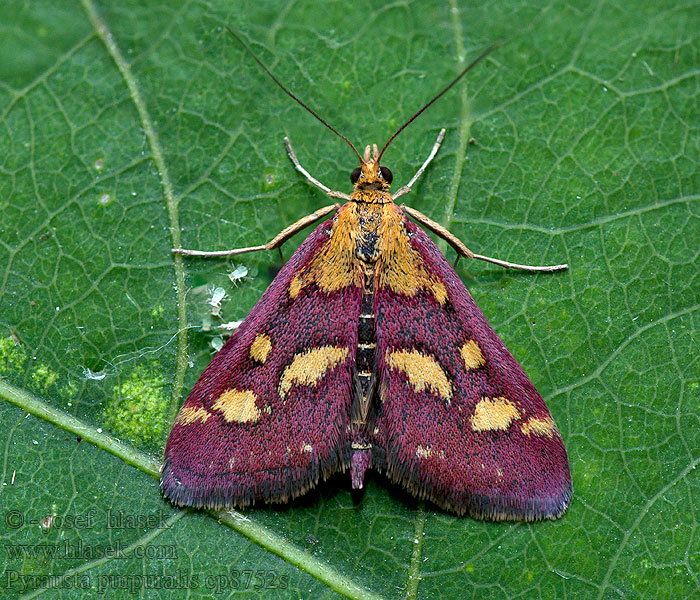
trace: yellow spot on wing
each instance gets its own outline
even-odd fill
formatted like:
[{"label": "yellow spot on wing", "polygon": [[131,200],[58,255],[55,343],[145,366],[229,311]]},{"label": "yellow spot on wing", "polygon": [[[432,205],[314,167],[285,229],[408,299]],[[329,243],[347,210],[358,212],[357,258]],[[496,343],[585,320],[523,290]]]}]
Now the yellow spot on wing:
[{"label": "yellow spot on wing", "polygon": [[296,354],[291,364],[284,370],[279,387],[280,398],[285,398],[293,385],[316,385],[325,374],[347,358],[349,352],[347,347],[324,346],[311,349],[303,353]]},{"label": "yellow spot on wing", "polygon": [[423,260],[419,253],[412,247],[403,223],[403,217],[397,206],[392,203],[383,206],[382,221],[380,227],[380,257],[377,271],[379,275],[379,287],[389,289],[396,293],[411,297],[416,295],[422,288],[432,294],[439,304],[443,305],[447,299],[447,291],[440,279],[426,270]]},{"label": "yellow spot on wing", "polygon": [[543,418],[545,419],[531,418],[521,425],[521,429],[522,433],[529,436],[529,435],[533,434],[541,437],[546,436],[551,439],[556,431],[556,426],[553,420],[549,417]]},{"label": "yellow spot on wing", "polygon": [[432,448],[428,447],[417,446],[416,449],[415,453],[417,458],[421,459],[425,459],[433,455]]},{"label": "yellow spot on wing", "polygon": [[309,264],[297,273],[290,283],[289,294],[292,299],[296,298],[304,287],[314,283],[324,292],[332,292],[351,286],[361,286],[361,270],[357,268],[356,249],[356,238],[358,226],[358,218],[355,204],[347,203],[337,214],[330,232],[330,238],[317,252]]},{"label": "yellow spot on wing", "polygon": [[399,350],[393,351],[387,350],[386,361],[389,366],[406,374],[410,383],[417,393],[428,389],[433,395],[438,395],[447,400],[452,398],[452,387],[444,371],[434,357],[423,354],[416,350]]},{"label": "yellow spot on wing", "polygon": [[256,405],[256,396],[251,390],[239,391],[232,389],[222,393],[211,408],[221,411],[226,421],[230,422],[235,421],[240,423],[255,422],[258,420],[261,414]]},{"label": "yellow spot on wing", "polygon": [[471,418],[471,426],[474,431],[483,431],[506,430],[514,420],[521,419],[520,414],[514,403],[503,397],[497,397],[493,398],[482,398],[475,408],[474,414]]},{"label": "yellow spot on wing", "polygon": [[466,370],[481,368],[485,363],[485,359],[478,344],[473,340],[469,340],[460,348],[460,353],[465,363]]},{"label": "yellow spot on wing", "polygon": [[295,275],[290,283],[289,292],[291,298],[296,298],[303,287],[301,272],[300,274]]},{"label": "yellow spot on wing", "polygon": [[196,408],[183,406],[180,410],[176,418],[175,423],[182,425],[187,425],[192,423],[197,420],[200,420],[203,425],[211,415],[205,408],[201,407]]},{"label": "yellow spot on wing", "polygon": [[250,348],[250,354],[251,358],[260,363],[264,364],[271,349],[272,345],[271,338],[265,334],[260,334],[256,336]]}]

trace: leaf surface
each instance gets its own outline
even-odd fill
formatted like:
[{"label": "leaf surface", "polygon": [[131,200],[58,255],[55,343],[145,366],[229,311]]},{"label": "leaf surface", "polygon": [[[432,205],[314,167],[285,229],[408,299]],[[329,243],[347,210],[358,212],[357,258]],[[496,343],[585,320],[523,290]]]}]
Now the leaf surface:
[{"label": "leaf surface", "polygon": [[[444,2],[356,3],[202,2],[58,3],[43,1],[0,6],[0,213],[0,425],[3,437],[0,588],[12,595],[82,597],[87,589],[125,598],[131,589],[148,597],[221,597],[221,593],[281,597],[683,598],[698,595],[700,560],[697,537],[700,388],[700,197],[698,112],[700,18],[693,3],[536,5]],[[570,263],[565,274],[533,276],[462,261],[458,270],[482,309],[546,400],[568,446],[575,491],[572,505],[560,521],[527,525],[486,523],[445,515],[373,475],[360,501],[350,495],[349,477],[338,476],[288,507],[216,515],[176,510],[159,495],[156,470],[174,413],[211,357],[218,332],[206,326],[243,319],[281,265],[275,253],[245,254],[234,262],[175,258],[172,246],[211,250],[259,244],[328,201],[292,168],[281,140],[288,135],[303,165],[330,188],[347,191],[354,160],[347,147],[278,90],[221,27],[233,26],[286,85],[358,146],[383,142],[490,42],[505,38],[503,45],[398,138],[384,156],[398,186],[408,181],[428,153],[441,126],[448,129],[443,149],[405,202],[447,226],[476,252],[520,263]],[[226,289],[221,318],[212,317],[210,288]],[[241,264],[248,272],[233,285],[227,275]],[[283,248],[288,257],[303,235]]]}]

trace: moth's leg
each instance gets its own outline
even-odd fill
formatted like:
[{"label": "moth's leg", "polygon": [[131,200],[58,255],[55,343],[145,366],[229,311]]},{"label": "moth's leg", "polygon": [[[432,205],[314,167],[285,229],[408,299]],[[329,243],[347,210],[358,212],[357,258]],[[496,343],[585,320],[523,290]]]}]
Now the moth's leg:
[{"label": "moth's leg", "polygon": [[284,140],[286,146],[287,152],[295,167],[299,172],[303,174],[308,181],[328,195],[333,198],[347,201],[351,200],[350,196],[342,192],[338,191],[332,190],[320,182],[312,176],[309,173],[299,162],[295,154],[287,137],[285,137]]},{"label": "moth's leg", "polygon": [[340,205],[336,203],[322,208],[304,217],[286,228],[266,244],[257,246],[240,248],[222,251],[204,251],[181,249],[183,248],[172,249],[172,253],[190,256],[196,256],[209,258],[220,257],[226,257],[251,252],[265,250],[272,250],[279,247],[287,240],[298,232],[340,208]]},{"label": "moth's leg", "polygon": [[428,157],[407,185],[400,188],[392,197],[394,201],[401,196],[410,192],[412,187],[433,159],[439,149],[444,137],[446,131],[443,127],[440,132],[432,149]]},{"label": "moth's leg", "polygon": [[517,264],[490,257],[485,256],[474,253],[467,248],[464,243],[446,229],[419,211],[405,205],[400,205],[403,211],[428,229],[448,242],[455,250],[459,256],[481,260],[502,266],[506,268],[511,268],[533,272],[549,272],[563,270],[568,268],[568,264],[564,264],[547,266],[534,266]]}]

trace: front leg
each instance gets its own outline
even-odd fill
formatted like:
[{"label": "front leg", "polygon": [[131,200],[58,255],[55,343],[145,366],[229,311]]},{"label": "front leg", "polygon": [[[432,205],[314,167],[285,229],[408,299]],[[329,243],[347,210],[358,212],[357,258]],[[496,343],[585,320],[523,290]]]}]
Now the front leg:
[{"label": "front leg", "polygon": [[294,165],[297,170],[304,175],[309,182],[333,198],[347,201],[351,200],[350,196],[342,192],[338,191],[332,190],[313,177],[309,173],[299,162],[292,148],[288,138],[286,136],[284,140],[288,154]]},{"label": "front leg", "polygon": [[401,196],[410,192],[412,187],[433,159],[439,149],[444,137],[446,130],[442,128],[432,149],[429,155],[422,165],[407,185],[400,188],[392,197],[394,201]]}]

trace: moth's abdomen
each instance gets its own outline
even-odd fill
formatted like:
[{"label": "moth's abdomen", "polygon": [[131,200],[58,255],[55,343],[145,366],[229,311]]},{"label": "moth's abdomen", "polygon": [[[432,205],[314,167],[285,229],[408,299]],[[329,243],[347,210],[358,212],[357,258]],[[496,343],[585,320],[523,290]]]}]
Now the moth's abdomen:
[{"label": "moth's abdomen", "polygon": [[368,402],[370,398],[370,385],[373,375],[375,363],[376,335],[375,331],[374,296],[373,284],[374,278],[373,269],[371,268],[365,271],[365,286],[363,292],[361,308],[358,323],[358,342],[356,358],[356,371],[361,387],[361,395],[364,402]]}]

